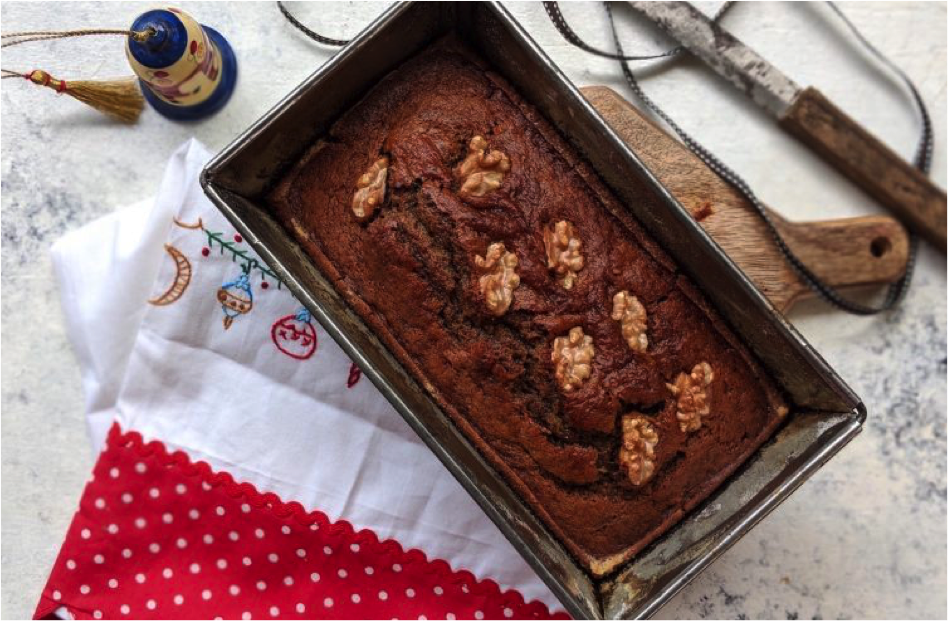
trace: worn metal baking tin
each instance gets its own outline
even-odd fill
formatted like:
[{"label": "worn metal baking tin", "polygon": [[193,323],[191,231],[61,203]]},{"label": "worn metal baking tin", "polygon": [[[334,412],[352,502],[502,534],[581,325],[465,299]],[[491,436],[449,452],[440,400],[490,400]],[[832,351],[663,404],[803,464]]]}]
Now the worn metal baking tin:
[{"label": "worn metal baking tin", "polygon": [[[858,398],[767,301],[627,147],[499,3],[397,3],[210,162],[201,178],[205,191],[253,247],[365,373],[487,513],[575,617],[648,617],[793,491],[859,431],[866,414]],[[269,216],[262,196],[344,110],[359,100],[380,78],[438,37],[453,30],[474,47],[559,129],[593,166],[605,182],[699,286],[774,377],[794,404],[784,428],[700,507],[605,581],[593,580],[483,458],[346,304],[284,229]]]}]

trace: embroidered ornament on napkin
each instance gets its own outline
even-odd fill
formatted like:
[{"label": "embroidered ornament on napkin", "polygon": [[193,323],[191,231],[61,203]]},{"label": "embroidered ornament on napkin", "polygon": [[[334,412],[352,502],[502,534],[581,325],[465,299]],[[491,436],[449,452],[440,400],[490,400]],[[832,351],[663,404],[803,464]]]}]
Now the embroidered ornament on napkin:
[{"label": "embroidered ornament on napkin", "polygon": [[486,516],[330,338],[201,193],[197,180],[208,153],[193,140],[172,157],[155,204],[121,211],[67,236],[52,249],[69,330],[82,370],[92,437],[103,450],[36,611],[38,617],[64,611],[79,618],[377,618],[547,618],[557,601]]}]

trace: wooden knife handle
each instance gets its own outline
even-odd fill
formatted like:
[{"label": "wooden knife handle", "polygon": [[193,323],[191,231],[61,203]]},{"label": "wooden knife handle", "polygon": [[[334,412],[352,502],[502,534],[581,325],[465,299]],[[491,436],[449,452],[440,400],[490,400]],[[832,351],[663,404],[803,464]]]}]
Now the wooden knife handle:
[{"label": "wooden knife handle", "polygon": [[925,237],[944,253],[946,245],[946,194],[917,169],[912,166],[834,105],[815,88],[807,88],[800,93],[792,105],[780,120],[781,126],[813,149],[873,197],[900,216],[906,224]]}]

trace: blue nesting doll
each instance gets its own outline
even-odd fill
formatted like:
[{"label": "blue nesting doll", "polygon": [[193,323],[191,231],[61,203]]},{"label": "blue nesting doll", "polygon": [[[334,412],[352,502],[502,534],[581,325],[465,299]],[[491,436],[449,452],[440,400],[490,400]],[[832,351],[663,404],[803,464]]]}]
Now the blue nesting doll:
[{"label": "blue nesting doll", "polygon": [[226,104],[234,90],[237,76],[237,63],[232,49],[227,40],[214,29],[202,25],[178,8],[150,10],[134,20],[131,30],[138,32],[148,31],[150,35],[139,41],[131,37],[127,40],[126,51],[129,62],[139,78],[145,98],[159,113],[172,120],[197,120],[215,113]]}]

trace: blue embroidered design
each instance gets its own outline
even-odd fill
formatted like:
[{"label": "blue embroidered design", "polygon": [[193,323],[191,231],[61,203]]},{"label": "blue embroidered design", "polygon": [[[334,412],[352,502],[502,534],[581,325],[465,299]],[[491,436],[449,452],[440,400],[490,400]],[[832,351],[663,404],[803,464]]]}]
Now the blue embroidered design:
[{"label": "blue embroidered design", "polygon": [[217,292],[217,299],[220,303],[224,315],[223,322],[225,330],[229,328],[236,317],[250,312],[253,307],[253,295],[247,272],[243,273],[233,281],[225,283]]}]

